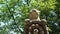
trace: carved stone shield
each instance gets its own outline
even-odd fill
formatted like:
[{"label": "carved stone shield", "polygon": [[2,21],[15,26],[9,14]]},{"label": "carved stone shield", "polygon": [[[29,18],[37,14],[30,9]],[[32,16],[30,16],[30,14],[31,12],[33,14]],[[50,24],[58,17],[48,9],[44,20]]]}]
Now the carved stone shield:
[{"label": "carved stone shield", "polygon": [[46,29],[42,24],[40,21],[35,21],[31,22],[27,21],[29,23],[26,23],[24,30],[24,34],[47,34]]}]

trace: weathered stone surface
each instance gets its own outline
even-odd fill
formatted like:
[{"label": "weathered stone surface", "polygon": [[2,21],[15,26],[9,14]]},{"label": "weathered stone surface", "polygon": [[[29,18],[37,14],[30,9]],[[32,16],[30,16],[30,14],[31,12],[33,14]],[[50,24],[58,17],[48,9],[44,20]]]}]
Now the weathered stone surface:
[{"label": "weathered stone surface", "polygon": [[29,15],[29,19],[26,19],[25,21],[24,34],[49,34],[46,32],[48,32],[46,28],[47,27],[46,23],[47,25],[47,21],[44,19],[40,20],[39,15],[39,14],[38,10],[35,9],[31,10],[31,11]]}]

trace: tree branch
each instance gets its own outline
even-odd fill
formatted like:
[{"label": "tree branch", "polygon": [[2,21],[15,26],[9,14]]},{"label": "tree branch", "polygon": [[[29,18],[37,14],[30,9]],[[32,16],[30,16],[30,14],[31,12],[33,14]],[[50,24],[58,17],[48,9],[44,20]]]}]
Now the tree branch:
[{"label": "tree branch", "polygon": [[[20,28],[19,28],[17,23],[15,21],[14,16],[10,10],[10,6],[9,8],[8,5],[6,5],[10,14],[12,15],[10,15],[13,19],[15,24],[21,33],[23,33]],[[13,6],[13,8],[14,8],[14,7]],[[15,12],[15,9],[14,10]]]}]

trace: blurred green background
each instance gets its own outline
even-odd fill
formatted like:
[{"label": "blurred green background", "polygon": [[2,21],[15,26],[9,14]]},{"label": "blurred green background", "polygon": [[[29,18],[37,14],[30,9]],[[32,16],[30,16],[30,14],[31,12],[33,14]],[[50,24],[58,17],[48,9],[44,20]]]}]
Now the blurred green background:
[{"label": "blurred green background", "polygon": [[40,16],[41,19],[46,19],[47,21],[47,25],[49,30],[49,34],[60,34],[60,0],[0,0],[0,34],[23,34],[24,28],[24,20],[28,18],[30,16],[28,16],[31,9],[35,8],[36,9],[40,11],[41,11]]}]

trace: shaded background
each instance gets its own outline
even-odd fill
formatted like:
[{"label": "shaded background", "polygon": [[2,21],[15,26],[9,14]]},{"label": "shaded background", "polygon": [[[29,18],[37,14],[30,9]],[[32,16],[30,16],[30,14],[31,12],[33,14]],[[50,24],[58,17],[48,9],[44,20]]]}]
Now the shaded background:
[{"label": "shaded background", "polygon": [[28,17],[30,10],[34,8],[40,11],[41,11],[40,16],[41,19],[46,19],[48,23],[47,23],[49,31],[50,34],[60,34],[60,0],[0,0],[0,34],[23,34],[24,28],[24,21],[27,17],[28,19]]}]

